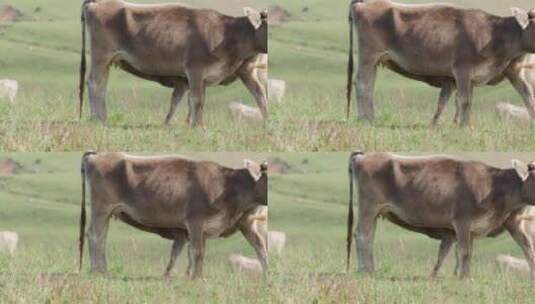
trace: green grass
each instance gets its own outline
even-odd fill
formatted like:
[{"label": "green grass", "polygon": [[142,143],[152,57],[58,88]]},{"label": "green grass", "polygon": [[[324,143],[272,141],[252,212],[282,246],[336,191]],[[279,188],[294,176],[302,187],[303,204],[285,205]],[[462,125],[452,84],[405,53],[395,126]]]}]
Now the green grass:
[{"label": "green grass", "polygon": [[[354,114],[349,121],[345,121],[345,75],[348,37],[347,10],[348,1],[233,0],[221,1],[185,1],[199,7],[211,6],[230,14],[239,15],[244,4],[260,8],[274,4],[287,8],[293,15],[293,20],[270,28],[270,77],[287,80],[288,92],[282,105],[270,105],[270,121],[265,126],[233,121],[227,109],[230,102],[238,100],[254,106],[254,101],[243,85],[237,82],[227,87],[208,88],[205,110],[206,130],[189,128],[184,122],[187,107],[183,101],[171,127],[164,127],[163,122],[169,103],[171,90],[136,78],[116,69],[112,70],[107,101],[110,120],[105,124],[89,121],[86,106],[83,120],[78,121],[77,83],[80,52],[80,1],[21,0],[12,3],[26,14],[25,20],[13,24],[0,26],[0,77],[16,78],[20,83],[20,93],[13,106],[5,101],[0,102],[0,151],[75,151],[88,149],[149,151],[160,150],[289,151],[338,151],[351,149],[413,151],[453,151],[460,150],[483,151],[521,151],[535,148],[535,129],[497,119],[494,108],[497,102],[506,101],[521,104],[520,98],[508,83],[476,90],[473,111],[474,131],[460,129],[452,124],[453,102],[449,105],[440,127],[430,130],[427,126],[435,109],[438,90],[383,70],[379,74],[376,91],[376,123],[371,125],[357,121]],[[531,7],[530,0],[516,1],[487,1],[484,8],[503,15],[509,14],[509,6]],[[464,6],[482,7],[480,1],[462,1]],[[155,0],[136,2],[160,2]]]},{"label": "green grass", "polygon": [[[217,161],[230,166],[240,166],[244,157],[259,161],[273,155],[290,163],[290,173],[285,175],[275,174],[270,175],[270,230],[285,231],[288,237],[287,246],[281,256],[270,255],[270,269],[266,282],[232,272],[226,262],[228,255],[235,252],[254,257],[253,250],[238,233],[228,239],[209,240],[204,274],[207,281],[190,281],[183,276],[186,266],[185,254],[180,257],[172,281],[163,280],[162,273],[169,256],[171,242],[132,228],[118,221],[112,221],[107,246],[109,273],[105,276],[88,274],[88,257],[86,248],[83,271],[77,272],[77,244],[80,201],[79,153],[13,153],[0,156],[14,158],[27,169],[24,173],[0,177],[0,230],[18,231],[21,242],[13,258],[0,253],[0,303],[40,303],[105,302],[110,303],[197,302],[220,303],[384,303],[388,302],[405,303],[425,302],[456,303],[463,301],[482,303],[530,303],[535,295],[534,285],[527,278],[499,270],[494,263],[495,256],[502,253],[522,257],[521,250],[508,235],[475,241],[472,280],[461,281],[453,277],[453,254],[448,258],[439,279],[431,280],[427,278],[437,254],[438,242],[396,227],[385,221],[379,221],[375,245],[377,273],[366,276],[356,273],[354,246],[352,270],[345,273],[345,241],[348,191],[347,168],[347,153],[288,153],[266,154],[226,153],[204,153],[186,154],[190,157]],[[509,166],[512,157],[527,161],[535,158],[534,153],[465,153],[456,155],[461,158],[482,160],[497,166]]]},{"label": "green grass", "polygon": [[[504,234],[497,238],[477,240],[472,263],[473,275],[470,280],[459,280],[452,275],[454,266],[453,252],[448,258],[438,279],[432,280],[428,278],[436,259],[439,242],[418,234],[409,232],[382,220],[378,222],[374,249],[376,266],[376,274],[363,275],[356,272],[356,250],[353,244],[351,271],[345,272],[345,248],[348,190],[347,163],[348,153],[287,153],[278,155],[288,161],[295,170],[289,175],[270,175],[270,229],[287,232],[288,244],[281,257],[270,256],[270,266],[273,284],[269,292],[277,299],[291,303],[490,303],[531,303],[535,295],[535,287],[528,278],[499,270],[494,261],[497,254],[508,254],[523,257],[520,249],[508,234]],[[535,154],[466,153],[457,156],[466,159],[479,159],[497,166],[510,166],[510,158],[518,158],[525,161],[535,158]]]},{"label": "green grass", "polygon": [[[164,127],[163,122],[170,103],[171,91],[156,84],[138,79],[120,70],[112,69],[107,98],[109,121],[105,124],[88,121],[87,98],[83,121],[78,121],[78,109],[77,92],[81,42],[80,9],[81,1],[59,0],[22,0],[11,3],[27,16],[22,22],[0,26],[0,78],[11,78],[19,81],[19,95],[13,106],[3,99],[0,103],[0,151],[76,151],[89,149],[104,150],[135,150],[139,151],[188,150],[223,150],[228,151],[269,150],[270,145],[268,137],[272,126],[254,125],[233,121],[227,109],[231,101],[240,101],[255,106],[253,98],[239,81],[227,87],[213,87],[208,89],[205,110],[206,130],[189,128],[185,123],[187,100],[182,101],[174,121],[170,127]],[[211,6],[230,14],[241,15],[242,5],[247,4],[260,8],[264,6],[266,1],[228,1],[214,4],[209,0],[197,1],[183,1],[199,7]],[[154,1],[135,1],[136,2],[162,2]],[[38,12],[34,11],[38,7],[42,9]]]},{"label": "green grass", "polygon": [[[279,119],[273,140],[278,146],[280,141],[284,142],[281,146],[300,151],[341,151],[356,148],[383,151],[525,151],[535,148],[535,133],[533,129],[507,121],[501,121],[495,114],[495,104],[502,101],[523,104],[520,97],[506,81],[495,87],[476,88],[473,110],[474,131],[464,130],[452,125],[454,104],[451,100],[438,128],[430,131],[428,125],[435,110],[439,90],[405,78],[384,69],[380,69],[375,92],[376,121],[373,126],[357,121],[355,111],[356,106],[355,95],[353,101],[353,111],[350,121],[345,121],[345,94],[348,45],[348,1],[323,1],[319,0],[297,1],[277,1],[294,15],[294,20],[271,28],[270,45],[270,77],[284,79],[289,83],[289,90],[284,107],[275,109],[274,118]],[[485,1],[484,6],[481,1],[454,1],[448,1],[467,7],[479,7],[501,15],[509,15],[511,6],[529,8],[533,5],[531,1]],[[425,1],[401,1],[412,3]],[[305,6],[309,10],[303,13]]]},{"label": "green grass", "polygon": [[[82,273],[78,273],[78,253],[77,244],[80,210],[80,153],[18,153],[0,155],[0,159],[9,156],[21,163],[29,172],[8,176],[0,176],[0,231],[15,231],[19,233],[19,246],[13,258],[0,252],[0,303],[126,303],[239,303],[264,302],[268,295],[268,287],[262,280],[233,272],[227,264],[228,254],[239,253],[254,257],[254,251],[241,235],[237,234],[227,239],[208,240],[205,268],[205,281],[191,281],[184,276],[186,268],[186,253],[179,257],[175,270],[175,276],[169,281],[163,279],[162,275],[170,254],[171,242],[154,235],[134,229],[121,222],[112,220],[107,244],[108,272],[106,276],[88,274],[87,242]],[[200,153],[189,155],[193,158],[214,160],[230,166],[241,166],[245,153]],[[263,154],[246,155],[257,161],[264,159]]]}]

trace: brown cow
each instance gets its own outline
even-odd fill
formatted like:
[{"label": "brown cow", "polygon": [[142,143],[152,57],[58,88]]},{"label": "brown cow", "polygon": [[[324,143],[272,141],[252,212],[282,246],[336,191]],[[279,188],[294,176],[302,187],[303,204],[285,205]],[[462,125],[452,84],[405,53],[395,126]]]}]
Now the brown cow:
[{"label": "brown cow", "polygon": [[202,124],[202,112],[204,104],[206,87],[210,85],[227,85],[239,78],[254,96],[264,118],[267,118],[266,99],[266,90],[257,78],[257,56],[268,52],[267,33],[267,10],[259,13],[249,8],[244,9],[246,17],[233,17],[224,15],[210,9],[193,9],[177,4],[137,5],[117,0],[101,1],[85,0],[82,9],[82,27],[83,41],[80,74],[80,117],[82,110],[86,64],[85,57],[85,31],[87,26],[91,39],[91,66],[88,84],[91,117],[105,121],[107,117],[106,111],[105,98],[110,65],[114,64],[133,75],[173,88],[171,103],[165,122],[169,124],[179,103],[189,89],[189,110],[187,122],[192,125]]},{"label": "brown cow", "polygon": [[257,165],[250,161],[246,161],[246,167],[242,169],[230,169],[211,162],[202,161],[193,161],[171,156],[143,157],[132,156],[122,153],[100,153],[86,152],[82,159],[82,201],[80,227],[80,270],[82,265],[85,225],[85,181],[89,180],[91,196],[91,221],[88,233],[90,262],[90,271],[95,272],[106,272],[105,246],[109,220],[113,216],[139,229],[158,234],[165,238],[174,240],[170,260],[165,272],[166,277],[170,274],[176,259],[186,242],[189,242],[189,257],[188,275],[193,278],[201,277],[206,238],[228,237],[239,230],[254,248],[265,271],[267,267],[266,241],[256,230],[254,220],[258,207],[267,205],[267,164]]},{"label": "brown cow", "polygon": [[[399,4],[386,0],[367,1],[353,0],[350,6],[350,39],[347,93],[347,111],[349,115],[353,77],[353,31],[355,26],[358,33],[359,60],[356,86],[359,117],[373,122],[374,117],[373,96],[377,65],[381,63],[403,75],[443,87],[448,83],[450,87],[443,91],[442,99],[446,100],[446,93],[452,90],[453,79],[460,107],[460,125],[469,126],[473,87],[494,82],[499,78],[508,77],[515,86],[514,75],[509,76],[506,70],[514,61],[528,53],[535,52],[535,11],[527,12],[513,7],[513,17],[500,17],[491,15],[481,10],[463,9],[443,4],[413,5]],[[535,119],[535,105],[533,99],[525,102],[532,119]]]},{"label": "brown cow", "polygon": [[526,173],[521,172],[520,168],[506,169],[499,169],[474,161],[462,161],[440,156],[414,157],[405,157],[387,153],[365,154],[356,152],[351,155],[349,167],[350,183],[350,194],[348,220],[347,263],[349,268],[351,244],[353,232],[353,184],[357,183],[359,206],[357,231],[355,237],[359,263],[359,271],[374,272],[374,262],[372,248],[377,216],[382,216],[403,227],[442,240],[439,258],[439,263],[444,258],[453,242],[457,240],[460,265],[460,277],[469,276],[469,266],[472,253],[472,244],[474,239],[500,233],[503,229],[507,229],[526,254],[533,273],[535,273],[535,251],[533,243],[529,236],[520,230],[516,217],[522,213],[524,206],[535,205],[535,163],[528,164]]}]

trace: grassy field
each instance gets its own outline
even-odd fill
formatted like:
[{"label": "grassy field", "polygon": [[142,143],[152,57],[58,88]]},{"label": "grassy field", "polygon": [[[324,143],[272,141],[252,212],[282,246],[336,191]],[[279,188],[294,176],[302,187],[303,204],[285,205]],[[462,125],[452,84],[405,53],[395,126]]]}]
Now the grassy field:
[{"label": "grassy field", "polygon": [[[332,1],[312,0],[302,1],[280,0],[279,4],[289,10],[294,16],[292,21],[271,28],[270,45],[270,77],[284,79],[289,82],[289,90],[284,107],[276,108],[274,116],[280,120],[274,141],[277,146],[279,141],[287,141],[284,145],[292,150],[311,151],[341,151],[358,147],[365,150],[390,151],[504,151],[523,151],[535,148],[535,133],[533,129],[498,120],[495,113],[495,103],[504,101],[521,104],[521,97],[505,82],[496,87],[484,87],[476,90],[473,109],[474,131],[463,130],[453,126],[453,101],[448,107],[443,116],[441,125],[437,129],[429,130],[428,125],[435,110],[438,90],[414,81],[405,79],[384,69],[380,69],[375,93],[376,121],[373,126],[357,121],[354,106],[351,121],[345,121],[345,101],[346,69],[348,54],[348,1]],[[459,5],[482,8],[501,15],[510,15],[510,6],[529,8],[533,6],[533,1],[507,1],[449,0]],[[405,0],[397,2],[412,3],[431,2],[428,0]]]},{"label": "grassy field", "polygon": [[[26,16],[24,20],[10,25],[0,25],[0,78],[11,78],[20,81],[19,95],[13,106],[3,99],[0,103],[0,151],[76,151],[90,149],[103,150],[158,151],[175,150],[206,151],[223,150],[227,151],[266,150],[270,145],[268,136],[272,127],[233,122],[227,109],[230,102],[238,100],[255,106],[253,98],[242,84],[237,82],[227,87],[213,87],[208,89],[205,110],[205,121],[207,130],[189,128],[185,123],[187,104],[186,99],[181,103],[174,121],[170,127],[164,127],[163,122],[169,106],[171,90],[151,82],[140,80],[120,70],[112,69],[107,100],[109,120],[105,125],[88,120],[87,99],[83,121],[78,121],[77,91],[81,41],[80,9],[82,1],[62,0],[19,0],[0,3],[10,3],[21,10]],[[242,15],[242,6],[247,5],[259,8],[264,7],[266,1],[231,0],[217,3],[207,0],[197,1],[189,0],[182,3],[193,3],[197,7],[213,7],[230,14]],[[163,1],[149,0],[136,1],[138,3],[155,3]]]},{"label": "grassy field", "polygon": [[[447,259],[439,278],[434,280],[427,279],[436,260],[439,242],[418,234],[406,231],[385,221],[378,222],[375,244],[376,273],[372,275],[361,275],[356,272],[356,251],[353,245],[352,266],[350,273],[345,273],[345,244],[348,194],[347,153],[301,153],[279,155],[289,162],[292,168],[288,175],[270,175],[270,229],[284,231],[288,236],[288,244],[281,258],[270,257],[270,263],[272,285],[269,291],[273,298],[286,303],[532,303],[535,296],[535,284],[525,277],[502,271],[493,263],[497,254],[508,254],[523,257],[520,249],[508,234],[504,234],[497,238],[476,241],[472,266],[473,274],[472,279],[463,281],[453,277],[454,259],[453,254]],[[509,167],[512,157],[527,161],[535,158],[535,154],[509,154],[474,153],[458,155],[462,159],[479,159],[497,166]]]},{"label": "grassy field", "polygon": [[[206,130],[189,128],[184,124],[186,109],[185,101],[180,107],[172,127],[163,127],[163,120],[168,107],[171,91],[156,84],[137,79],[119,70],[112,70],[108,96],[109,121],[105,125],[89,121],[86,116],[78,122],[76,93],[80,45],[80,1],[62,0],[19,0],[10,2],[25,13],[25,20],[13,24],[0,26],[0,78],[13,78],[19,80],[21,86],[19,96],[13,106],[5,101],[0,102],[0,151],[67,151],[92,149],[149,151],[160,150],[287,151],[338,151],[351,149],[411,151],[467,150],[476,151],[521,151],[535,148],[535,129],[497,119],[494,109],[496,102],[505,101],[521,104],[520,98],[508,83],[476,90],[473,113],[475,131],[462,130],[452,124],[453,102],[449,106],[440,127],[431,130],[427,127],[436,104],[437,90],[382,70],[376,88],[377,119],[373,126],[356,120],[355,115],[346,122],[344,93],[348,35],[347,14],[348,1],[294,0],[265,0],[185,1],[199,7],[211,6],[237,16],[245,4],[260,8],[270,5],[280,5],[292,14],[290,21],[270,27],[270,77],[287,80],[288,92],[283,104],[270,106],[271,118],[265,126],[232,121],[227,109],[230,102],[239,100],[254,106],[253,98],[239,82],[227,87],[216,87],[208,89],[206,107]],[[509,1],[485,1],[485,9],[504,15],[509,13],[509,7],[513,5],[529,8],[532,4],[529,0]],[[481,1],[450,1],[470,7],[482,7]],[[134,0],[139,3],[161,2],[157,0]]]},{"label": "grassy field", "polygon": [[[253,250],[240,235],[208,242],[205,272],[206,281],[190,281],[183,276],[186,266],[185,255],[179,258],[172,281],[163,280],[162,273],[168,259],[171,243],[157,236],[136,230],[120,222],[112,221],[108,244],[109,275],[88,275],[88,256],[86,251],[83,272],[77,272],[77,246],[80,194],[79,153],[17,153],[0,155],[12,157],[23,165],[25,171],[15,175],[0,177],[0,230],[18,231],[21,242],[14,258],[0,253],[0,303],[78,303],[82,302],[131,303],[177,302],[238,303],[407,303],[423,302],[444,303],[531,303],[535,293],[534,284],[524,277],[500,271],[494,264],[495,256],[500,253],[522,256],[519,248],[508,235],[477,241],[473,263],[473,279],[461,281],[453,277],[453,255],[446,260],[441,277],[433,281],[427,278],[435,259],[439,242],[417,234],[408,232],[381,220],[378,226],[375,248],[377,271],[373,276],[357,275],[354,256],[351,273],[345,273],[345,232],[347,205],[347,153],[289,153],[271,154],[289,163],[289,174],[271,174],[270,179],[270,229],[287,232],[288,244],[281,256],[270,255],[270,271],[266,282],[231,272],[226,262],[228,255],[235,252],[254,257]],[[244,156],[259,161],[267,158],[267,154],[221,153],[187,154],[198,159],[210,159],[232,166],[239,166]],[[498,166],[508,166],[512,157],[527,161],[535,158],[534,153],[514,154],[473,153],[458,156],[467,159],[479,159]]]},{"label": "grassy field", "polygon": [[[267,285],[261,280],[232,272],[226,261],[230,253],[241,253],[248,256],[254,256],[254,252],[242,236],[237,234],[227,239],[212,240],[208,242],[205,269],[206,282],[189,280],[184,277],[186,266],[186,255],[179,257],[175,270],[175,277],[169,281],[163,279],[162,275],[170,254],[171,242],[154,235],[136,230],[118,221],[111,221],[107,250],[109,271],[108,276],[88,275],[88,256],[86,247],[83,271],[78,274],[77,253],[78,224],[80,213],[80,153],[20,153],[16,154],[1,154],[0,159],[8,155],[24,165],[25,172],[11,176],[0,176],[0,231],[6,230],[19,232],[19,246],[13,258],[0,252],[0,303],[238,303],[265,302],[269,294]],[[262,155],[229,154],[221,153],[216,154],[204,153],[189,156],[199,159],[211,159],[230,166],[241,166],[244,156],[259,161],[263,159]]]}]

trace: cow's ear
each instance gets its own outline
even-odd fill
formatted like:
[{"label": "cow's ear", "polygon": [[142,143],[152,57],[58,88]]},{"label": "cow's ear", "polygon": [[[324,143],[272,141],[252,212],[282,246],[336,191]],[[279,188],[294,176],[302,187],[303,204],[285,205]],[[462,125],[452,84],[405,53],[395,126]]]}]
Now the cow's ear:
[{"label": "cow's ear", "polygon": [[527,178],[528,174],[528,169],[527,171],[528,166],[521,161],[516,159],[513,159],[512,162],[512,167],[514,168],[521,179],[524,180]]},{"label": "cow's ear", "polygon": [[247,16],[249,20],[255,29],[257,29],[261,26],[262,22],[261,19],[261,15],[259,12],[252,8],[248,7],[244,7],[243,9],[245,16]]},{"label": "cow's ear", "polygon": [[525,30],[528,27],[530,22],[528,13],[520,8],[514,7],[512,8],[511,8],[513,16],[515,17],[518,23],[521,27],[521,28]]},{"label": "cow's ear", "polygon": [[261,11],[260,14],[261,20],[262,22],[267,21],[268,17],[268,9],[265,9]]},{"label": "cow's ear", "polygon": [[245,167],[249,172],[255,181],[257,181],[260,179],[261,175],[261,166],[255,162],[251,160],[247,159],[244,160],[244,165]]}]

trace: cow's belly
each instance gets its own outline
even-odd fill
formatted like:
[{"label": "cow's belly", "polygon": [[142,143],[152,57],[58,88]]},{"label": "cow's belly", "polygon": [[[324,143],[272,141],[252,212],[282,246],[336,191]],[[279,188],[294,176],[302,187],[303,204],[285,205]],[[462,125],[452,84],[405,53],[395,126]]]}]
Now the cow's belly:
[{"label": "cow's belly", "polygon": [[442,62],[432,61],[426,62],[424,58],[417,56],[407,55],[402,53],[392,52],[387,52],[381,57],[381,61],[386,60],[392,60],[403,69],[408,72],[412,74],[423,76],[431,76],[448,77],[452,77],[452,73],[451,66],[450,62]]},{"label": "cow's belly", "polygon": [[[135,221],[146,226],[154,228],[173,228],[187,229],[185,212],[184,208],[178,206],[172,209],[164,207],[162,204],[145,204],[136,206],[120,204],[118,207],[114,208],[115,213],[124,212]],[[203,227],[203,233],[210,238],[215,238],[229,233],[233,228],[240,217],[239,215],[230,215],[224,212],[220,211],[213,215],[202,219]]]},{"label": "cow's belly", "polygon": [[135,221],[146,226],[154,228],[179,228],[186,229],[184,214],[184,209],[180,206],[173,208],[166,207],[161,204],[148,204],[144,203],[130,204],[120,204],[114,208],[114,213],[125,213]]},{"label": "cow's belly", "polygon": [[125,61],[135,69],[144,74],[156,76],[182,77],[186,77],[186,70],[181,60],[179,60],[180,56],[171,56],[164,54],[155,54],[147,56],[140,54],[134,54],[123,52],[118,52],[116,56],[114,56],[114,61]]},{"label": "cow's belly", "polygon": [[422,212],[422,209],[415,208],[414,206],[402,205],[395,203],[388,203],[383,206],[380,212],[381,214],[392,213],[396,215],[399,219],[408,224],[415,227],[426,228],[434,228],[447,229],[451,228],[451,219],[449,213],[442,210],[430,211],[429,208],[425,208],[426,210]]}]

